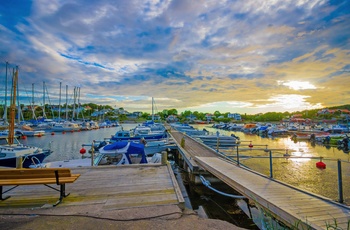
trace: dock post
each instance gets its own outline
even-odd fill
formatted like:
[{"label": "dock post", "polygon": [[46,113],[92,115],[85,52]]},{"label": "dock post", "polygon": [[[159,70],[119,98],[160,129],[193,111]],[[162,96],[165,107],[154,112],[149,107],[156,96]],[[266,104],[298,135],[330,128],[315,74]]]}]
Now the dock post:
[{"label": "dock post", "polygon": [[273,171],[272,166],[273,168],[272,159],[272,152],[270,149],[269,153],[270,163],[270,178],[273,178]]},{"label": "dock post", "polygon": [[181,140],[181,147],[184,148],[185,146],[185,140],[184,135]]},{"label": "dock post", "polygon": [[17,169],[21,169],[22,167],[22,156],[18,156],[17,158],[16,156],[16,167]]},{"label": "dock post", "polygon": [[238,144],[237,147],[237,165],[239,166],[240,165],[239,158],[239,153]]},{"label": "dock post", "polygon": [[161,158],[161,163],[162,165],[166,165],[167,163],[167,159],[168,161],[167,156],[167,152],[165,151],[163,151],[161,155],[162,155]]},{"label": "dock post", "polygon": [[344,202],[343,197],[343,193],[342,178],[342,173],[341,160],[339,159],[337,160],[338,170],[338,189],[339,203],[343,203]]},{"label": "dock post", "polygon": [[91,166],[94,166],[94,144],[95,144],[93,140],[92,144],[91,153]]}]

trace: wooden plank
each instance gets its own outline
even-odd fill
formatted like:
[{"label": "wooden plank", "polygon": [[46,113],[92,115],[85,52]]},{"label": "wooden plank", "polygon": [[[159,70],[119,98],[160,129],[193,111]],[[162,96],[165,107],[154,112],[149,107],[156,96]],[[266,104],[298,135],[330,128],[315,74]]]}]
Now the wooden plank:
[{"label": "wooden plank", "polygon": [[[305,193],[262,176],[249,170],[244,169],[222,159],[211,157],[196,157],[197,162],[205,169],[241,193],[260,205],[268,209],[275,217],[292,226],[298,221],[317,229],[322,229],[327,221],[331,222],[339,218],[341,221],[344,218],[350,219],[350,209],[344,208],[324,199],[318,198],[313,195]],[[314,205],[318,203],[318,207]],[[327,208],[327,212],[323,211]]]},{"label": "wooden plank", "polygon": [[172,183],[173,184],[176,196],[179,203],[179,207],[183,210],[185,207],[185,201],[182,195],[181,189],[180,188],[175,177],[172,169],[169,163],[167,165],[168,170]]}]

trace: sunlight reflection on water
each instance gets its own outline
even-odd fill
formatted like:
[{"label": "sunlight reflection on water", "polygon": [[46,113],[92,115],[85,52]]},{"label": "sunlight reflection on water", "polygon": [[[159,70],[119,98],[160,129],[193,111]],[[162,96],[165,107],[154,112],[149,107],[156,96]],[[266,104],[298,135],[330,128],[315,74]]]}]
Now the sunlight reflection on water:
[{"label": "sunlight reflection on water", "polygon": [[[255,135],[238,132],[219,130],[220,135],[229,135],[233,133],[240,138],[240,140],[251,142],[253,146],[251,150],[239,150],[240,162],[250,168],[267,176],[270,175],[269,153],[263,149],[271,149],[273,157],[280,157],[272,159],[272,168],[273,178],[282,181],[291,185],[331,199],[337,201],[339,200],[338,193],[338,172],[337,159],[343,160],[341,164],[342,168],[343,197],[346,204],[350,205],[350,159],[349,155],[334,147],[330,148],[317,144],[313,146],[310,142],[306,141],[294,142],[289,136],[274,138],[265,138]],[[220,151],[230,154],[235,161],[237,148],[220,149]],[[204,128],[210,132],[214,133],[218,130],[206,125],[195,125],[200,131]],[[320,169],[316,167],[316,162],[320,161],[322,156],[322,162],[326,163],[326,169]],[[246,149],[248,144],[244,142],[242,142]],[[247,158],[257,156],[266,158]],[[285,158],[286,154],[290,155],[290,158]],[[294,157],[302,157],[300,158],[292,158]]]}]

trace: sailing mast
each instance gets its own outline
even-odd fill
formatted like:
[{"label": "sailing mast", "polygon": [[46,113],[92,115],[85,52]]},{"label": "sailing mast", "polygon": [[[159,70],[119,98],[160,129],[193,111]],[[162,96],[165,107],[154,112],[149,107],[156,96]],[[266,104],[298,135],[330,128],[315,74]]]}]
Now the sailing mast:
[{"label": "sailing mast", "polygon": [[7,89],[8,75],[8,71],[7,73],[8,67],[8,62],[6,62],[6,73],[5,77],[6,75],[5,82],[5,97],[4,112],[3,118],[7,123]]},{"label": "sailing mast", "polygon": [[43,81],[43,117],[46,118],[45,107],[45,81]]},{"label": "sailing mast", "polygon": [[66,121],[68,121],[68,85],[66,85]]},{"label": "sailing mast", "polygon": [[10,145],[14,143],[14,122],[16,106],[16,90],[18,78],[18,67],[16,67],[16,70],[13,77],[12,87],[13,89],[11,101],[10,112],[10,118],[9,129],[8,138],[8,142]]},{"label": "sailing mast", "polygon": [[32,107],[31,105],[32,113],[32,119],[35,119],[36,120],[35,110],[34,105],[35,101],[34,103],[34,83],[32,83]]},{"label": "sailing mast", "polygon": [[154,99],[152,96],[152,122],[154,122]]},{"label": "sailing mast", "polygon": [[60,86],[59,97],[59,104],[58,119],[59,123],[61,120],[60,113],[61,115],[61,94],[62,82],[60,82]]}]

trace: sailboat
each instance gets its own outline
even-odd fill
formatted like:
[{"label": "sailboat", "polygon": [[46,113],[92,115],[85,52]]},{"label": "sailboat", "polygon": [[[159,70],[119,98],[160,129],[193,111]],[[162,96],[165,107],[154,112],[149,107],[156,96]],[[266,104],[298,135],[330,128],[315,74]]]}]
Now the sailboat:
[{"label": "sailboat", "polygon": [[38,164],[42,163],[44,159],[52,153],[51,149],[46,149],[46,150],[36,147],[27,146],[20,143],[15,137],[15,123],[16,97],[16,90],[18,78],[18,69],[17,67],[15,72],[14,72],[12,84],[13,84],[12,89],[12,94],[10,110],[10,118],[8,135],[8,139],[1,139],[0,148],[0,166],[7,167],[18,167],[29,168],[33,164]]}]

